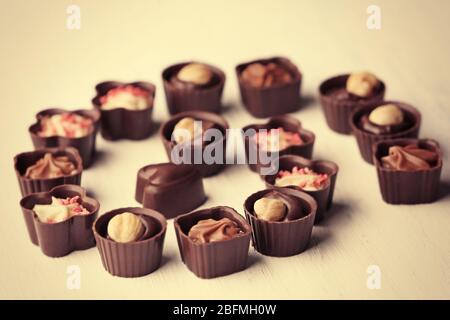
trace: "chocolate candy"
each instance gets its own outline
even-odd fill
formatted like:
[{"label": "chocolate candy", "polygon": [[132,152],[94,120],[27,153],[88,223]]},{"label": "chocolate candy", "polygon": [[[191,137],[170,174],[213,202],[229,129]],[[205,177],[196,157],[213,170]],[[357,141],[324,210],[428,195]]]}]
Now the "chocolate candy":
[{"label": "chocolate candy", "polygon": [[384,201],[391,204],[406,204],[429,203],[434,201],[438,198],[439,192],[440,178],[442,167],[442,153],[439,145],[436,141],[429,139],[393,139],[377,142],[374,146],[374,154],[375,164],[377,171],[381,194]]},{"label": "chocolate candy", "polygon": [[63,109],[51,108],[39,112],[36,116],[37,121],[29,127],[29,132],[35,149],[58,147],[64,148],[71,147],[77,149],[83,162],[83,168],[87,168],[92,164],[95,154],[96,137],[99,126],[100,114],[99,110],[80,110],[68,111]]},{"label": "chocolate candy", "polygon": [[206,199],[201,175],[194,166],[188,165],[167,163],[149,165],[142,168],[138,171],[136,187],[135,199],[145,207],[159,211],[168,219],[176,217],[178,215],[183,214],[192,210],[203,204]]},{"label": "chocolate candy", "polygon": [[[338,167],[333,161],[311,160],[299,156],[289,155],[284,155],[279,158],[278,165],[279,165],[278,172],[270,175],[260,176],[265,182],[267,188],[279,190],[285,188],[293,188],[305,192],[314,198],[317,203],[317,213],[315,216],[316,223],[323,219],[327,210],[331,207],[333,198],[335,184],[338,171]],[[296,179],[290,180],[283,177],[300,175],[300,182]]]},{"label": "chocolate candy", "polygon": [[[265,255],[282,257],[295,255],[300,253],[307,248],[311,235],[316,214],[317,204],[313,197],[301,191],[290,188],[278,188],[259,191],[249,196],[244,203],[244,208],[246,217],[252,228],[252,241],[253,245],[257,251]],[[285,211],[284,215],[263,214],[259,213],[261,201],[268,202],[265,199],[278,202],[277,206],[265,206],[265,211],[273,209],[280,209],[284,207]]]},{"label": "chocolate candy", "polygon": [[144,139],[150,136],[154,130],[155,126],[152,120],[153,107],[156,89],[153,84],[146,82],[137,82],[127,83],[112,81],[108,81],[97,84],[95,88],[97,93],[92,100],[93,106],[101,112],[101,133],[103,137],[108,140],[117,140],[121,139],[140,140]]},{"label": "chocolate candy", "polygon": [[[22,196],[32,193],[48,191],[59,185],[68,184],[80,185],[81,181],[81,175],[83,170],[81,157],[76,149],[70,148],[47,148],[41,149],[31,152],[20,153],[14,157],[14,167],[19,184]],[[48,153],[47,158],[44,156]]]},{"label": "chocolate candy", "polygon": [[97,200],[86,196],[86,192],[84,188],[76,185],[62,185],[54,188],[47,192],[32,193],[21,199],[20,203],[30,239],[33,244],[38,245],[46,256],[55,257],[59,257],[64,256],[75,250],[83,250],[95,246],[95,242],[92,229],[92,226],[97,216],[100,205]]},{"label": "chocolate candy", "polygon": [[[361,155],[366,162],[373,164],[373,145],[377,142],[391,139],[406,138],[417,138],[421,123],[421,115],[419,111],[410,105],[401,102],[389,101],[383,102],[382,109],[378,109],[379,105],[368,107],[361,107],[354,110],[350,119],[350,124],[359,147]],[[378,123],[390,123],[386,125],[379,125],[371,121],[370,118]],[[403,122],[399,122],[402,118]]]},{"label": "chocolate candy", "polygon": [[[229,127],[227,121],[222,117],[213,113],[198,111],[180,113],[172,117],[161,126],[160,133],[169,161],[177,163],[189,164],[195,167],[204,177],[211,176],[217,173],[225,167],[226,153],[226,132]],[[178,135],[174,133],[176,125],[187,118],[191,118],[202,122],[201,126],[207,129],[213,129],[208,133],[217,133],[218,136],[212,135],[209,140],[203,139],[197,139],[188,141],[184,141],[185,137],[183,139],[183,143],[177,143],[176,139]],[[211,151],[213,150],[220,150],[220,152],[206,154],[212,156],[217,155],[218,158],[212,159],[205,159],[204,155],[206,151]],[[201,159],[197,160],[196,154],[201,155]],[[202,137],[208,132],[204,132],[198,137]],[[186,134],[190,130],[182,130]]]},{"label": "chocolate candy", "polygon": [[[287,115],[271,117],[266,123],[260,124],[252,124],[247,126],[242,129],[244,134],[246,155],[248,165],[251,170],[256,172],[261,173],[262,169],[270,166],[270,163],[266,163],[268,159],[264,159],[260,153],[263,152],[267,155],[271,154],[269,141],[271,138],[272,133],[277,133],[280,140],[278,146],[278,156],[290,154],[298,155],[307,158],[311,158],[315,139],[315,134],[303,128],[300,122],[296,118]],[[264,129],[267,130],[265,134],[257,137],[257,133]],[[256,134],[250,134],[253,129]],[[274,129],[278,131],[271,131]],[[270,149],[268,151],[263,149]]]},{"label": "chocolate candy", "polygon": [[262,118],[284,114],[296,111],[300,106],[300,91],[302,76],[299,70],[290,60],[280,57],[276,57],[268,59],[262,59],[240,64],[236,68],[236,72],[238,79],[242,101],[248,112],[255,117]]},{"label": "chocolate candy", "polygon": [[[105,213],[96,220],[93,227],[94,235],[102,262],[105,270],[113,275],[121,277],[137,277],[146,275],[158,269],[161,263],[164,241],[167,225],[166,219],[158,212],[150,209],[142,208],[119,208]],[[121,216],[114,221],[111,221],[120,215]]]},{"label": "chocolate candy", "polygon": [[330,78],[322,82],[319,88],[320,100],[328,126],[335,132],[345,134],[349,134],[353,131],[349,122],[352,112],[359,107],[370,107],[379,104],[384,98],[386,88],[384,83],[371,74],[367,73],[356,73],[354,74],[344,74]]},{"label": "chocolate candy", "polygon": [[170,66],[163,71],[162,75],[167,104],[169,111],[172,115],[182,112],[197,110],[215,113],[220,113],[221,109],[221,99],[225,81],[225,75],[222,70],[213,66],[202,63],[194,62],[185,62]]},{"label": "chocolate candy", "polygon": [[[250,227],[243,217],[230,207],[219,206],[202,210],[196,211],[177,217],[174,221],[174,225],[176,233],[181,257],[186,266],[197,276],[201,278],[212,278],[226,275],[243,270],[247,267],[247,260],[251,231]],[[213,242],[206,242],[212,238],[207,233],[213,231],[214,235],[214,240],[221,239]],[[198,222],[207,220],[199,226]],[[203,226],[208,230],[204,234]],[[217,233],[222,236],[216,238]],[[238,228],[241,232],[236,232]],[[195,239],[204,239],[199,241]],[[191,234],[192,227],[194,230]]]}]

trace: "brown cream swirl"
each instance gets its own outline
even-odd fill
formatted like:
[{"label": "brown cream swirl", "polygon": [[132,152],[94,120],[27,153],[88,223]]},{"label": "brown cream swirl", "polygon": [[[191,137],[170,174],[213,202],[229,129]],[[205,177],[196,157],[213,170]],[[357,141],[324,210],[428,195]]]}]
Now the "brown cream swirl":
[{"label": "brown cream swirl", "polygon": [[236,222],[233,221],[228,218],[223,218],[219,220],[207,219],[198,221],[189,231],[188,236],[196,243],[205,243],[216,242],[230,239],[240,233],[241,231]]},{"label": "brown cream swirl", "polygon": [[389,155],[382,157],[381,161],[384,168],[406,171],[412,171],[425,170],[431,168],[433,164],[437,161],[438,157],[437,153],[433,151],[421,148],[416,144],[411,144],[404,147],[398,146],[391,146],[389,149]]},{"label": "brown cream swirl", "polygon": [[35,179],[45,179],[56,178],[73,174],[76,170],[74,163],[71,162],[67,156],[63,156],[55,157],[50,153],[46,153],[43,158],[39,159],[35,164],[27,168],[25,175],[26,178]]}]

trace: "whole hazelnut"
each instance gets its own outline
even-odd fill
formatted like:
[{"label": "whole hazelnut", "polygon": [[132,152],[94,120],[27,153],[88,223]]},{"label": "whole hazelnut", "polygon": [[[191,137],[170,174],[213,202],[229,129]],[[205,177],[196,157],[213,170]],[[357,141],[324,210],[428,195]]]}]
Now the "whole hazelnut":
[{"label": "whole hazelnut", "polygon": [[125,212],[115,216],[109,221],[107,229],[108,234],[111,239],[117,242],[121,243],[125,243],[134,241],[140,238],[145,232],[145,228],[139,216],[129,212]]},{"label": "whole hazelnut", "polygon": [[192,83],[196,85],[204,85],[211,81],[213,74],[211,70],[208,66],[200,63],[191,63],[181,68],[177,75],[178,79],[182,81]]},{"label": "whole hazelnut", "polygon": [[361,97],[366,97],[370,96],[378,85],[379,81],[376,76],[371,73],[367,72],[362,72],[358,73],[352,73],[348,78],[346,84],[346,90],[352,94]]},{"label": "whole hazelnut", "polygon": [[277,199],[263,197],[257,200],[254,204],[254,212],[258,218],[263,220],[270,221],[280,221],[285,217],[287,209],[286,205],[281,200]]},{"label": "whole hazelnut", "polygon": [[173,139],[179,144],[189,141],[193,140],[196,136],[200,134],[199,129],[200,131],[200,126],[196,124],[196,120],[190,117],[185,117],[178,121],[173,130],[172,135]]},{"label": "whole hazelnut", "polygon": [[403,111],[397,106],[393,104],[387,104],[378,107],[373,110],[369,115],[369,121],[375,124],[380,126],[393,125],[397,125],[402,123],[404,119]]}]

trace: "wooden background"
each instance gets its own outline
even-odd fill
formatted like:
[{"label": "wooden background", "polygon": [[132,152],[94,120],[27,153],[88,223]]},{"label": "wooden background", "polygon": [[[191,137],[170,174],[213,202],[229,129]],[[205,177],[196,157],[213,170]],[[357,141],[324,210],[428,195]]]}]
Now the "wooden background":
[{"label": "wooden background", "polygon": [[[0,132],[2,152],[0,247],[0,298],[141,298],[148,299],[171,298],[247,298],[251,299],[354,298],[450,298],[450,170],[448,164],[449,121],[450,117],[449,68],[450,45],[447,32],[450,16],[450,1],[376,1],[382,12],[382,30],[368,30],[366,25],[368,1],[156,1],[74,1],[0,0],[0,86],[2,95]],[[199,280],[184,267],[179,256],[172,223],[169,224],[164,251],[164,263],[154,274],[138,279],[114,278],[104,271],[96,249],[73,253],[66,257],[57,259],[46,258],[29,242],[19,205],[20,195],[11,160],[15,154],[33,149],[26,129],[34,120],[34,114],[49,105],[70,108],[89,107],[96,83],[109,79],[128,81],[140,79],[152,81],[158,86],[154,117],[161,122],[168,118],[160,77],[162,69],[172,63],[192,59],[209,62],[222,68],[227,74],[224,102],[227,108],[223,115],[233,127],[238,128],[256,121],[242,108],[233,67],[244,60],[281,54],[292,59],[304,73],[303,94],[307,103],[295,116],[316,135],[314,158],[331,159],[340,165],[333,209],[325,222],[314,230],[310,248],[301,255],[288,258],[264,257],[251,249],[248,269],[233,275],[211,280]],[[375,169],[361,160],[354,137],[335,134],[327,127],[317,99],[317,87],[322,80],[338,73],[370,69],[387,83],[387,99],[396,99],[416,105],[424,117],[420,136],[438,139],[446,155],[441,199],[434,204],[411,206],[391,206],[381,201]],[[106,142],[98,136],[99,160],[83,174],[83,183],[101,202],[101,212],[120,207],[134,205],[134,187],[137,170],[144,165],[167,160],[160,138],[156,135],[142,142]],[[219,175],[205,180],[209,200],[203,207],[228,204],[243,214],[243,201],[250,194],[263,188],[259,178],[242,165],[231,167]],[[66,29],[66,7],[73,3],[81,7],[81,30]],[[68,291],[66,270],[69,265],[79,265],[81,272],[81,289]],[[381,290],[367,289],[367,267],[375,264],[381,269]]]}]

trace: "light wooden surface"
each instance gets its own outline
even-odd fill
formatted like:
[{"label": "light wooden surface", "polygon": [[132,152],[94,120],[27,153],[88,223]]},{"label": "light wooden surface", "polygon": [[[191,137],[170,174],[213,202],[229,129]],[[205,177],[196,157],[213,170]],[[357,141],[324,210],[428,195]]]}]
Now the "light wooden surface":
[{"label": "light wooden surface", "polygon": [[[2,96],[0,133],[2,150],[0,249],[0,298],[142,298],[146,299],[177,298],[207,299],[211,298],[290,299],[319,298],[450,298],[450,168],[448,162],[449,121],[450,117],[449,68],[450,46],[447,33],[450,14],[450,1],[378,1],[382,14],[382,28],[378,31],[366,29],[366,8],[372,1],[105,1],[0,0],[0,85]],[[224,102],[227,107],[224,115],[233,128],[256,122],[241,106],[233,66],[243,61],[277,54],[285,55],[297,63],[304,75],[303,94],[310,102],[294,116],[316,134],[315,158],[332,159],[340,165],[334,207],[324,224],[315,228],[310,249],[300,255],[289,258],[271,258],[262,256],[251,249],[249,269],[233,275],[212,280],[199,280],[180,261],[172,223],[169,223],[164,250],[164,263],[158,271],[146,277],[135,279],[114,278],[104,271],[96,248],[57,259],[47,258],[29,242],[19,205],[20,195],[11,160],[16,153],[33,149],[27,130],[37,111],[52,105],[70,108],[89,107],[96,83],[108,79],[130,81],[139,79],[153,81],[157,86],[155,118],[162,122],[168,118],[160,77],[162,69],[172,63],[189,59],[206,61],[223,68],[227,75]],[[443,177],[447,194],[434,204],[411,206],[390,206],[381,201],[375,169],[361,160],[354,137],[335,134],[327,127],[316,96],[318,85],[323,79],[341,72],[370,69],[387,83],[387,98],[406,101],[418,107],[424,115],[421,136],[439,140],[446,155]],[[136,172],[142,165],[167,161],[160,138],[156,135],[142,142],[106,142],[98,136],[99,161],[83,174],[83,186],[94,192],[101,204],[101,211],[138,204],[133,200]],[[259,178],[244,166],[235,166],[205,181],[209,199],[204,206],[229,205],[243,213],[243,201],[251,193],[264,188]],[[81,7],[81,30],[66,30],[66,6],[73,3]],[[381,290],[369,290],[366,285],[368,265],[378,265],[381,270]],[[77,264],[81,271],[81,290],[68,290],[66,268]]]}]

